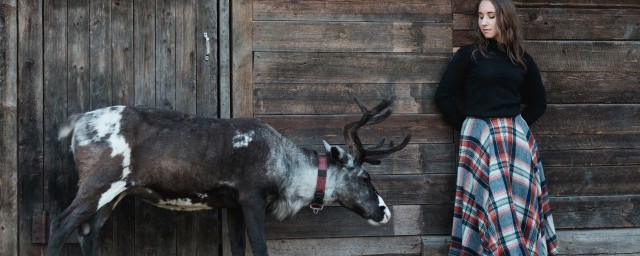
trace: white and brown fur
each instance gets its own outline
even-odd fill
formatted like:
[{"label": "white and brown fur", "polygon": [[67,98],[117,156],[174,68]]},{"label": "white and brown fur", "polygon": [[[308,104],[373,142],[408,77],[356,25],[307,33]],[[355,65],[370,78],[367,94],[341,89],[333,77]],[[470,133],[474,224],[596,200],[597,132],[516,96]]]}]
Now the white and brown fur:
[{"label": "white and brown fur", "polygon": [[[93,255],[98,232],[121,198],[128,195],[136,196],[158,206],[172,210],[189,211],[227,208],[232,255],[244,255],[246,229],[254,255],[268,255],[264,234],[265,211],[269,211],[280,221],[293,215],[312,201],[316,186],[318,153],[298,147],[267,124],[257,119],[217,119],[200,117],[173,111],[120,106],[113,106],[72,116],[59,132],[59,138],[63,139],[71,135],[71,148],[79,175],[78,192],[71,204],[52,223],[47,255],[60,255],[64,241],[76,229],[84,255]],[[383,224],[390,220],[390,211],[369,181],[369,176],[357,159],[340,148],[325,143],[326,152],[329,157],[325,203],[336,202],[366,218],[372,224]]]}]

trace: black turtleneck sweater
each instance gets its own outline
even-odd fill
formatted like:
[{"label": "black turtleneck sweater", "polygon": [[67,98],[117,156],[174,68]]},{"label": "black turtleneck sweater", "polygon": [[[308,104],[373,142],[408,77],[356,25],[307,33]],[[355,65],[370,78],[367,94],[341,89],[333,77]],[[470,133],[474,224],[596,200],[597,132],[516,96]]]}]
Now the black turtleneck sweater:
[{"label": "black turtleneck sweater", "polygon": [[[465,45],[456,52],[443,75],[435,95],[435,101],[442,112],[447,122],[454,127],[460,129],[465,117],[489,118],[494,117],[513,117],[521,114],[523,118],[529,125],[535,122],[546,110],[546,98],[538,67],[529,54],[525,53],[524,58],[527,67],[526,72],[522,67],[512,63],[505,51],[499,48],[495,41],[491,41],[488,47],[488,57],[484,57],[478,50],[475,54],[475,59],[471,56],[478,45]],[[456,106],[454,99],[455,92],[461,88],[464,92],[464,112]],[[521,112],[521,104],[525,105]]]}]

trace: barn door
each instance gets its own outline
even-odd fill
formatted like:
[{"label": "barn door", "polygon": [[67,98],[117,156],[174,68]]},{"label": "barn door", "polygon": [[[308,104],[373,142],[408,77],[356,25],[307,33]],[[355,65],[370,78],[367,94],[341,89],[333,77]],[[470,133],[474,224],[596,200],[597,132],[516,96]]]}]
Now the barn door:
[{"label": "barn door", "polygon": [[[20,255],[40,255],[46,244],[48,220],[63,210],[72,200],[76,192],[76,176],[67,142],[57,142],[58,127],[69,115],[111,105],[132,105],[171,109],[211,117],[229,117],[229,69],[228,36],[229,2],[225,0],[158,0],[154,1],[96,0],[85,1],[64,0],[60,1],[27,1],[17,9],[20,50],[18,54],[20,74],[18,81],[22,90],[19,95],[19,119],[18,130],[21,147],[19,157],[20,187],[24,188],[19,195],[20,217]],[[220,212],[178,213],[160,209],[129,197],[121,202],[101,232],[99,255],[218,255],[222,252],[221,237]],[[68,255],[81,255],[74,237],[68,241]]]}]

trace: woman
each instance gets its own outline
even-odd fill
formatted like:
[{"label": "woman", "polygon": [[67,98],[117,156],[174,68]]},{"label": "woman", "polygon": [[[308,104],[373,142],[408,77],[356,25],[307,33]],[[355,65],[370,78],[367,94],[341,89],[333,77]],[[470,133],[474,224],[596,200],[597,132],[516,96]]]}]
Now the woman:
[{"label": "woman", "polygon": [[[452,236],[449,255],[555,255],[558,251],[557,242],[542,165],[539,159],[536,143],[528,127],[546,111],[546,99],[538,68],[532,57],[524,51],[522,34],[514,4],[508,0],[482,0],[477,3],[478,17],[478,43],[461,47],[456,53],[443,75],[435,96],[436,102],[448,123],[461,130]],[[458,108],[454,99],[456,90],[464,90],[464,111]]]}]

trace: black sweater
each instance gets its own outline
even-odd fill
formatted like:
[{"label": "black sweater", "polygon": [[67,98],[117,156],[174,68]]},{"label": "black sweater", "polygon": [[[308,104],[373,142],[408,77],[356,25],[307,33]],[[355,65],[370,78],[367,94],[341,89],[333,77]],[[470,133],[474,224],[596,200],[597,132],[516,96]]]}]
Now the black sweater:
[{"label": "black sweater", "polygon": [[[475,54],[475,61],[472,54],[477,45],[465,45],[457,51],[443,75],[435,95],[435,101],[442,112],[447,122],[454,127],[460,129],[466,116],[481,118],[500,117],[513,117],[521,114],[527,124],[532,124],[546,111],[546,98],[538,67],[529,54],[525,53],[524,59],[527,66],[526,73],[523,68],[512,63],[504,50],[500,50],[496,42],[492,40],[488,47],[488,58],[483,56],[478,50]],[[461,88],[464,92],[464,112],[456,106],[454,99],[455,92]],[[521,104],[525,105],[521,112]]]}]

